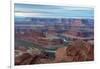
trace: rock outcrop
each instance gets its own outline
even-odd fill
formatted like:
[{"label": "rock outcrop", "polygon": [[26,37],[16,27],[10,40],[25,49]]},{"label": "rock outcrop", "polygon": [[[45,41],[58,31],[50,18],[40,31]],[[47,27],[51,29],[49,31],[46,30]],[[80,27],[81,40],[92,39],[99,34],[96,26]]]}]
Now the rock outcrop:
[{"label": "rock outcrop", "polygon": [[77,40],[73,42],[69,45],[71,46],[60,48],[56,51],[56,55],[55,62],[59,62],[66,61],[67,62],[68,61],[72,62],[73,61],[85,61],[94,60],[94,53],[93,49],[94,51],[93,45],[92,45],[89,43],[81,40]]}]

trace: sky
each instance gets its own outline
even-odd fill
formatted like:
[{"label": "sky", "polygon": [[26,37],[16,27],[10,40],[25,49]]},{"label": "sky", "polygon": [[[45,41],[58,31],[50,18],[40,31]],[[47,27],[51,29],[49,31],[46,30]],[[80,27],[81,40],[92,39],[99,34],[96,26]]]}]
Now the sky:
[{"label": "sky", "polygon": [[15,11],[14,9],[15,14],[15,18],[19,19],[18,18],[32,17],[47,18],[72,18],[87,19],[93,19],[94,17],[94,9],[90,7],[81,7],[67,6],[60,6],[50,5],[46,5],[32,4],[23,4],[19,3],[21,4],[16,3],[15,6]]}]

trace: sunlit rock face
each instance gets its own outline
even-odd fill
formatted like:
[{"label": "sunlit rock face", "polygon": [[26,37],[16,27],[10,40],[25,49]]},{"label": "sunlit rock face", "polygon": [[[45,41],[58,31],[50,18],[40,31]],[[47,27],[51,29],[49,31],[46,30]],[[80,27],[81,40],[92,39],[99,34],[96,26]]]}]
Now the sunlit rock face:
[{"label": "sunlit rock face", "polygon": [[27,50],[27,53],[31,54],[32,56],[36,55],[40,55],[41,53],[41,51],[39,49],[35,48],[31,48]]},{"label": "sunlit rock face", "polygon": [[73,41],[70,45],[71,46],[60,48],[56,51],[56,56],[55,61],[57,62],[68,61],[72,62],[73,61],[85,61],[94,60],[94,59],[93,55],[94,57],[93,49],[94,49],[92,45],[90,43],[80,40],[75,40],[77,41]]}]

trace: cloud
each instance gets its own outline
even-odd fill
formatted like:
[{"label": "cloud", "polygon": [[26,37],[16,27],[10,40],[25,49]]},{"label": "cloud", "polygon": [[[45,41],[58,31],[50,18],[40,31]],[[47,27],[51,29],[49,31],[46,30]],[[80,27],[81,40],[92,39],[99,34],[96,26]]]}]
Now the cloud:
[{"label": "cloud", "polygon": [[27,13],[19,12],[15,12],[15,16],[24,17],[30,17],[41,16],[41,13]]}]

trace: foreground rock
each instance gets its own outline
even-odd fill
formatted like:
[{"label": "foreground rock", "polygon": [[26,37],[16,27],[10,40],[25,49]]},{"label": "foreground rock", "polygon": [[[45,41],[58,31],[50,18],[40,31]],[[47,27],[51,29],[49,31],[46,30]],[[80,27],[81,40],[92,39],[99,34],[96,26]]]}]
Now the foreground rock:
[{"label": "foreground rock", "polygon": [[[19,48],[17,49],[18,52],[16,53],[21,52],[21,54],[18,54],[15,58],[15,64],[17,65],[21,65],[36,64],[40,64],[51,63],[64,62],[68,62],[83,61],[90,61],[94,60],[94,47],[91,43],[84,41],[80,40],[76,40],[68,44],[68,46],[59,48],[57,49],[55,54],[55,58],[51,59],[52,56],[51,56],[46,53],[45,53],[42,51],[36,48],[28,48],[30,49]],[[23,51],[18,51],[19,50],[20,50],[23,49]]]},{"label": "foreground rock", "polygon": [[92,45],[89,43],[81,40],[77,40],[75,41],[71,43],[70,43],[68,47],[59,48],[56,52],[55,57],[56,55],[55,62],[66,62],[79,61],[89,61],[94,60],[94,50],[93,52],[94,48],[93,45]]}]

